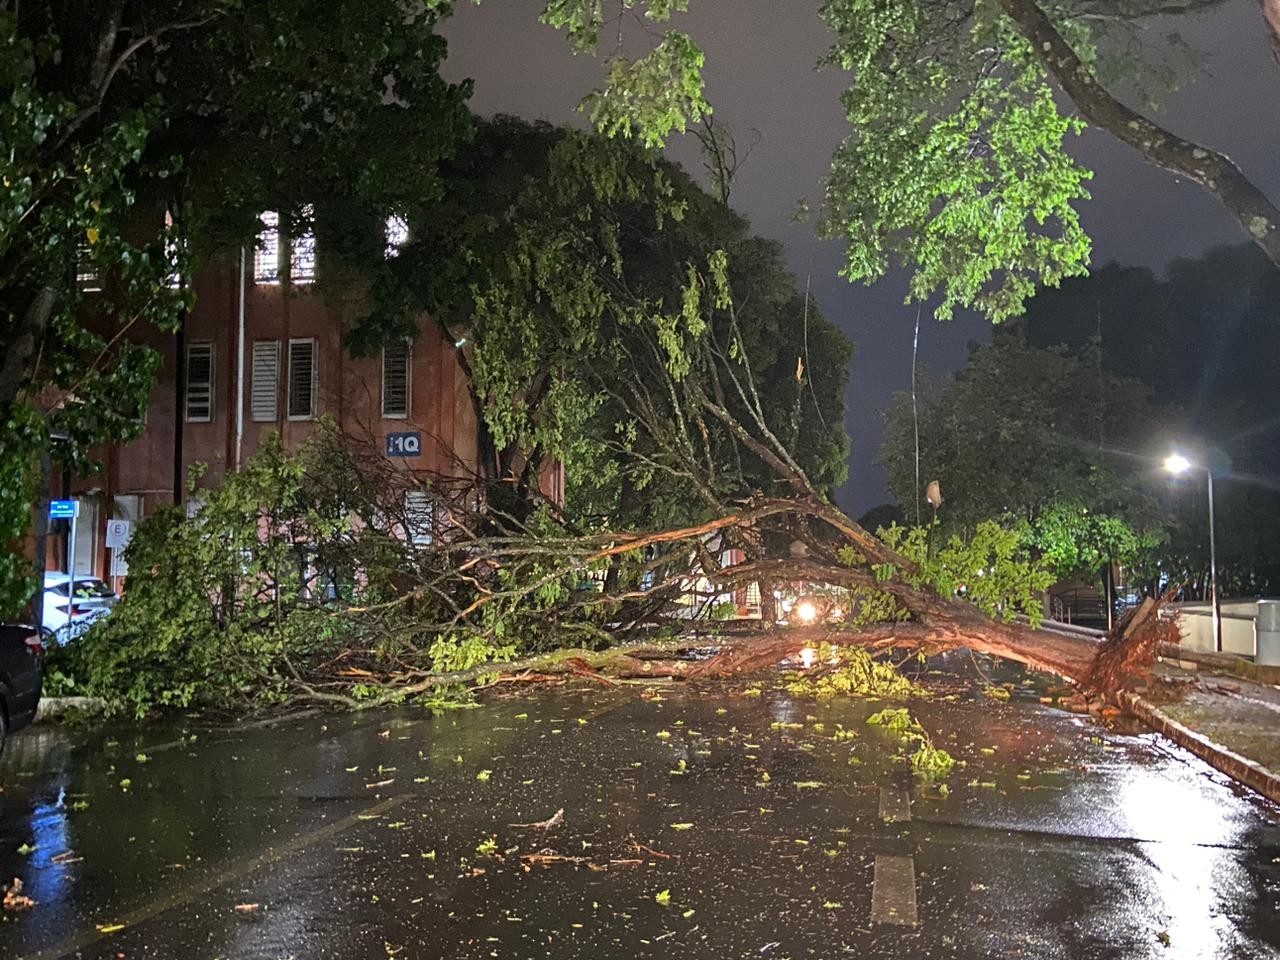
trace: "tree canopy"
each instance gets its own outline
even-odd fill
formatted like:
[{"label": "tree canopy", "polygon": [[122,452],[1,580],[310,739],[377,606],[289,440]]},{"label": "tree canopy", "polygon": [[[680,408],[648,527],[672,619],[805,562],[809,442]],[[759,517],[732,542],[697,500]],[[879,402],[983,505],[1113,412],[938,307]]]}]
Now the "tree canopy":
[{"label": "tree canopy", "polygon": [[[697,186],[681,169],[628,142],[502,117],[479,124],[474,140],[442,167],[443,199],[410,225],[410,243],[380,266],[370,311],[353,333],[352,348],[367,351],[426,313],[456,343],[484,436],[481,465],[488,480],[527,490],[547,458],[566,465],[573,511],[618,522],[643,510],[686,520],[693,503],[708,505],[727,493],[769,488],[775,482],[761,463],[742,460],[716,423],[687,424],[665,439],[665,450],[636,421],[680,412],[669,407],[670,380],[706,378],[714,373],[686,352],[707,330],[720,348],[752,361],[754,399],[818,487],[829,490],[846,476],[847,443],[842,424],[850,344],[797,289],[776,244],[753,235],[746,221]],[[690,457],[711,462],[719,487],[690,499]],[[741,416],[744,401],[722,382],[725,406]]]},{"label": "tree canopy", "polygon": [[[937,316],[948,317],[956,306],[973,307],[995,321],[1017,315],[1033,290],[1085,272],[1091,248],[1076,214],[1090,175],[1068,152],[1069,138],[1089,123],[1131,147],[1152,163],[1212,193],[1270,260],[1280,267],[1280,210],[1226,155],[1160,127],[1149,115],[1159,92],[1176,82],[1188,48],[1175,31],[1147,29],[1161,19],[1211,10],[1226,0],[1125,0],[1119,3],[1076,0],[1050,4],[1026,0],[826,0],[820,15],[837,36],[825,64],[848,72],[850,85],[842,100],[853,130],[835,155],[827,197],[828,227],[848,243],[845,272],[852,280],[872,282],[897,261],[912,270],[911,299],[938,297]],[[703,54],[692,37],[670,29],[647,57],[611,60],[606,82],[583,103],[603,128],[655,141],[710,109],[700,87]],[[559,0],[546,6],[544,21],[564,28],[576,44],[592,44],[605,22],[605,6],[593,0]],[[664,20],[686,3],[624,0],[623,13],[635,7],[655,20]],[[1061,109],[1055,92],[1064,93],[1074,111]],[[626,111],[627,123],[613,123],[614,111]],[[1136,94],[1147,113],[1125,103]]]},{"label": "tree canopy", "polygon": [[[1185,415],[1177,429],[1167,430],[1167,441],[1200,461],[1212,456],[1215,467],[1219,573],[1227,593],[1245,596],[1273,593],[1280,582],[1280,457],[1275,439],[1280,433],[1280,377],[1275,376],[1280,354],[1280,329],[1275,322],[1280,306],[1280,275],[1254,246],[1243,245],[1213,251],[1200,258],[1174,261],[1162,278],[1145,269],[1110,265],[1038,297],[1029,307],[1025,325],[1028,342],[1063,349],[1076,358],[1097,360],[1110,374],[1129,374],[1148,384],[1158,402],[1179,407]],[[1155,555],[1165,575],[1203,589],[1209,566],[1206,490],[1199,471],[1183,482],[1160,485],[1160,507],[1169,542]]]},{"label": "tree canopy", "polygon": [[[972,345],[968,364],[945,384],[928,388],[918,404],[921,482],[939,480],[944,501],[937,515],[944,531],[972,529],[988,518],[1025,526],[1030,541],[1048,554],[1063,577],[1097,570],[1108,555],[1120,562],[1131,562],[1162,536],[1150,463],[1143,458],[1153,444],[1151,431],[1166,418],[1151,402],[1148,388],[1139,381],[1100,370],[1096,355],[1088,359],[1071,356],[1065,350],[1032,347],[1017,326],[999,329],[990,345]],[[915,436],[910,395],[898,394],[886,414],[886,434],[878,459],[888,470],[890,486],[910,518],[924,492],[916,487]]]}]

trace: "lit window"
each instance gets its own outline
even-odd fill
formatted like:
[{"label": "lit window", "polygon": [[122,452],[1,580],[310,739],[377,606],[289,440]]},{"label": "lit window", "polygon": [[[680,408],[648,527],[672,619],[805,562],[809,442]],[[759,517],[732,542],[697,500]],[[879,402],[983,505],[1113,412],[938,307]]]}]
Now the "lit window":
[{"label": "lit window", "polygon": [[97,266],[92,260],[91,250],[87,244],[81,244],[78,248],[76,266],[76,278],[78,288],[83,292],[100,292],[103,288],[101,275]]},{"label": "lit window", "polygon": [[188,343],[186,355],[186,374],[185,419],[190,422],[208,422],[212,420],[213,411],[214,348],[212,342]]},{"label": "lit window", "polygon": [[172,266],[168,275],[167,284],[171,289],[179,289],[182,285],[182,278],[178,261],[180,250],[179,239],[174,219],[170,211],[166,211],[165,216],[164,241],[164,253],[166,261]]},{"label": "lit window", "polygon": [[407,220],[399,215],[394,214],[387,218],[385,226],[385,239],[386,243],[385,252],[388,257],[396,256],[409,240],[409,226]]},{"label": "lit window", "polygon": [[410,395],[411,348],[407,340],[400,340],[384,346],[383,354],[382,399],[382,414],[384,418],[405,418],[409,416]]},{"label": "lit window", "polygon": [[314,282],[316,277],[316,242],[312,220],[314,211],[312,205],[306,205],[302,210],[301,215],[305,224],[291,240],[290,281],[295,284],[309,284]]},{"label": "lit window", "polygon": [[315,387],[316,371],[315,356],[316,344],[314,339],[289,340],[287,414],[290,420],[301,420],[313,418],[315,411]]},{"label": "lit window", "polygon": [[260,215],[260,229],[258,234],[254,257],[254,279],[257,284],[276,284],[280,282],[280,242],[278,213],[274,211],[266,211]]}]

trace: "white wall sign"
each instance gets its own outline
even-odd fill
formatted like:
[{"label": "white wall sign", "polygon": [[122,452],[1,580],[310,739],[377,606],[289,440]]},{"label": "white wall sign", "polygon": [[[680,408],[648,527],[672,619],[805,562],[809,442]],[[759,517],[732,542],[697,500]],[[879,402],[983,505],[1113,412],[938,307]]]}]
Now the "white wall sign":
[{"label": "white wall sign", "polygon": [[118,550],[125,548],[132,537],[133,527],[131,521],[119,519],[112,519],[107,521],[106,530],[106,546],[111,549]]}]

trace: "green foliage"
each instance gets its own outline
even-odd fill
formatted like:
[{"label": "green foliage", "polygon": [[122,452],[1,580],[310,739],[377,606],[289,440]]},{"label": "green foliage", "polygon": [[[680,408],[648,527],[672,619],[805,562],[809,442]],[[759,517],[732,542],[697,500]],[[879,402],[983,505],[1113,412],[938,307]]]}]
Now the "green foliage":
[{"label": "green foliage", "polygon": [[[1072,356],[1061,349],[1030,346],[1018,327],[999,330],[990,345],[973,348],[968,364],[940,389],[926,388],[919,399],[920,480],[938,479],[946,501],[938,512],[940,534],[963,534],[989,518],[1012,529],[1022,529],[1028,545],[1040,551],[1058,579],[1097,572],[1109,553],[1119,563],[1137,563],[1161,541],[1159,514],[1149,484],[1149,475],[1132,456],[1150,445],[1151,430],[1168,417],[1150,402],[1149,391],[1140,381],[1101,371],[1099,356]],[[910,397],[899,393],[886,415],[886,434],[877,460],[889,471],[890,485],[909,516],[921,491],[915,491],[914,431]]]},{"label": "green foliage", "polygon": [[789,692],[825,698],[848,696],[896,700],[928,696],[928,692],[905,677],[891,664],[872,656],[862,647],[833,646],[823,643],[817,651],[816,662],[828,666],[834,658],[835,666],[826,668],[814,679],[801,675],[792,680],[788,687]]},{"label": "green foliage", "polygon": [[1090,246],[1073,204],[1089,196],[1083,185],[1091,175],[1065,152],[1066,137],[1081,132],[1083,122],[1060,114],[1042,64],[995,3],[979,2],[962,18],[910,0],[830,0],[822,14],[838,38],[826,62],[851,74],[851,86],[842,100],[853,132],[835,154],[827,195],[828,229],[847,240],[846,276],[869,283],[885,275],[893,255],[913,271],[909,300],[925,301],[940,293],[936,317],[949,320],[957,306],[975,309],[996,322],[1019,314],[1038,284],[1056,285],[1062,278],[1085,272]]},{"label": "green foliage", "polygon": [[1028,549],[1025,529],[1007,529],[992,521],[982,521],[968,538],[954,535],[937,544],[931,542],[937,531],[936,525],[908,528],[894,526],[877,532],[885,544],[918,565],[914,572],[900,572],[884,566],[877,566],[877,574],[885,579],[900,573],[912,585],[932,588],[944,596],[961,596],[995,619],[1011,620],[1020,615],[1028,617],[1034,626],[1043,616],[1043,592],[1056,581],[1055,574],[1042,558],[1034,556]]},{"label": "green foliage", "polygon": [[[1139,377],[1152,390],[1158,402],[1181,408],[1162,415],[1164,443],[1152,442],[1147,449],[1156,462],[1172,447],[1202,438],[1206,445],[1217,444],[1230,460],[1230,474],[1248,478],[1280,474],[1277,446],[1259,411],[1280,409],[1280,377],[1274,376],[1274,358],[1280,355],[1280,324],[1276,323],[1275,303],[1280,302],[1280,272],[1253,244],[1215,249],[1199,258],[1174,261],[1159,278],[1150,269],[1109,265],[1037,298],[1028,311],[1025,336],[1034,346],[1064,348],[1070,356],[1101,365],[1108,374]],[[1226,596],[1264,596],[1280,593],[1280,492],[1249,479],[1216,485],[1217,570]],[[1202,475],[1171,483],[1163,477],[1151,483],[1147,496],[1155,498],[1166,542],[1140,554],[1133,566],[1155,588],[1161,576],[1197,591],[1205,585],[1209,563],[1204,482]],[[1157,473],[1157,462],[1127,464],[1133,475]],[[1089,503],[1092,514],[1102,505]]]},{"label": "green foliage", "polygon": [[[315,668],[341,652],[359,651],[364,663],[352,676],[371,678],[416,648],[415,622],[433,614],[430,604],[410,605],[402,589],[407,577],[431,575],[424,566],[436,561],[405,536],[404,490],[362,472],[361,462],[331,426],[322,424],[319,433],[292,454],[273,436],[244,468],[213,489],[195,489],[201,470],[193,471],[192,490],[200,509],[191,518],[178,508],[156,512],[140,525],[126,552],[131,571],[122,603],[58,656],[82,692],[106,697],[114,708],[137,714],[164,708],[244,709],[271,705],[305,688]],[[515,643],[492,642],[464,632],[430,636],[430,667],[441,671],[463,670],[514,654]],[[348,692],[358,700],[382,693],[358,678]]]},{"label": "green foliage", "polygon": [[702,52],[687,34],[672,31],[648,53],[635,61],[619,57],[613,58],[608,73],[606,87],[587,96],[581,106],[597,129],[608,136],[638,137],[647,147],[660,147],[672,131],[685,132],[688,123],[694,122],[711,110],[704,97],[701,69],[705,60]]},{"label": "green foliage", "polygon": [[868,717],[867,724],[881,727],[897,738],[905,746],[915,745],[910,761],[914,774],[924,780],[942,780],[949,776],[956,762],[948,752],[935,746],[924,727],[911,716],[908,708],[887,708]]},{"label": "green foliage", "polygon": [[[704,98],[703,53],[686,33],[668,30],[647,54],[633,60],[617,54],[610,59],[605,85],[586,96],[579,108],[588,113],[595,128],[609,136],[637,137],[648,147],[660,147],[672,131],[685,132],[688,123],[695,122],[711,109]],[[541,21],[565,32],[575,51],[590,52],[596,47],[605,16],[603,0],[548,0],[541,16]],[[633,9],[641,9],[646,18],[654,22],[668,22],[674,13],[686,11],[688,0],[622,0],[620,16]]]},{"label": "green foliage", "polygon": [[1100,570],[1112,563],[1127,567],[1139,564],[1156,554],[1166,538],[1163,531],[1137,531],[1121,517],[1092,513],[1086,506],[1070,503],[1051,504],[1038,516],[1030,528],[1029,542],[1039,551],[1059,581],[1074,578],[1089,580]]},{"label": "green foliage", "polygon": [[[758,398],[769,427],[786,443],[817,486],[827,490],[845,478],[848,443],[841,424],[850,344],[800,293],[776,245],[752,235],[746,222],[695,185],[680,169],[629,143],[500,117],[478,126],[476,139],[444,168],[445,198],[422,220],[411,223],[414,241],[387,265],[388,283],[352,336],[362,350],[371,347],[423,308],[466,350],[460,354],[482,431],[482,464],[508,493],[512,474],[527,486],[539,457],[554,457],[566,466],[571,517],[626,526],[685,522],[706,512],[709,500],[775,484],[773,471],[741,451],[726,429],[697,409],[700,391],[714,392],[717,375],[734,414],[744,417],[744,399],[727,375],[744,378],[750,356]],[[705,496],[691,496],[690,457],[713,476]]]}]

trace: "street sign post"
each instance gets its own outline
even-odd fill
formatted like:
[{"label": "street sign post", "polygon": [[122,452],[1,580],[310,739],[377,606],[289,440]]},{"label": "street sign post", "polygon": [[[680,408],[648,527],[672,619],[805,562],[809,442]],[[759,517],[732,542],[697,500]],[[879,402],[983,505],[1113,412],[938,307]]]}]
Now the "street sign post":
[{"label": "street sign post", "polygon": [[70,525],[67,547],[68,571],[67,595],[68,601],[68,616],[69,626],[73,626],[75,614],[74,596],[76,524],[79,512],[79,500],[50,500],[49,505],[49,519],[69,519]]},{"label": "street sign post", "polygon": [[133,534],[133,522],[125,519],[112,519],[107,521],[106,528],[105,544],[111,552],[110,576],[114,579],[125,576],[127,572],[127,566],[122,557],[122,551],[128,546]]},{"label": "street sign post", "polygon": [[74,520],[78,516],[79,510],[79,504],[78,500],[49,500],[49,519],[70,519]]},{"label": "street sign post", "polygon": [[420,432],[414,432],[396,432],[388,433],[386,437],[386,456],[399,458],[416,457],[422,454],[422,438]]}]

